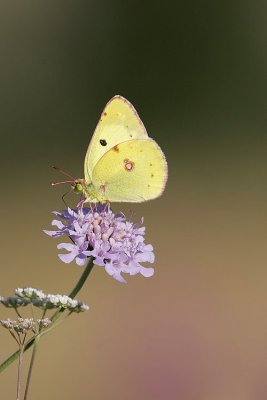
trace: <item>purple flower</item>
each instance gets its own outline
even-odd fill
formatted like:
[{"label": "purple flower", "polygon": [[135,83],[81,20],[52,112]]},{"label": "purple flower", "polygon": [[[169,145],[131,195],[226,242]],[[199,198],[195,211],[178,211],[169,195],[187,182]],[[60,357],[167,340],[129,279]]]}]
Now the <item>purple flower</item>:
[{"label": "purple flower", "polygon": [[57,246],[59,250],[64,249],[68,253],[59,254],[59,258],[65,263],[69,263],[75,259],[76,263],[81,266],[85,264],[88,257],[93,256],[94,260],[93,263],[104,268],[106,272],[120,282],[126,282],[121,273],[133,275],[140,273],[147,278],[154,274],[154,269],[145,267],[140,264],[146,262],[153,263],[155,258],[152,245],[146,245],[144,242],[145,226],[139,227],[131,222],[127,221],[123,214],[114,215],[110,208],[105,206],[99,206],[94,209],[79,207],[76,211],[69,208],[61,213],[52,212],[64,222],[57,220],[52,220],[52,225],[59,229],[52,231],[43,231],[48,235],[56,238],[60,236],[65,235],[71,239],[72,243],[62,243]]}]

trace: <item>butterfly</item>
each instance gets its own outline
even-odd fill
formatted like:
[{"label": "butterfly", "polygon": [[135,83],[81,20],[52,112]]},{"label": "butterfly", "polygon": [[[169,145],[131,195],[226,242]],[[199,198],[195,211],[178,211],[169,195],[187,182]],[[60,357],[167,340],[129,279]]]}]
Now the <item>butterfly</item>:
[{"label": "butterfly", "polygon": [[101,203],[114,202],[142,202],[159,197],[165,189],[168,173],[166,158],[157,143],[149,137],[144,125],[132,104],[122,96],[116,94],[106,105],[101,115],[87,150],[84,163],[84,178],[66,182],[71,182],[76,193],[81,193],[85,198],[85,202],[97,202]]}]

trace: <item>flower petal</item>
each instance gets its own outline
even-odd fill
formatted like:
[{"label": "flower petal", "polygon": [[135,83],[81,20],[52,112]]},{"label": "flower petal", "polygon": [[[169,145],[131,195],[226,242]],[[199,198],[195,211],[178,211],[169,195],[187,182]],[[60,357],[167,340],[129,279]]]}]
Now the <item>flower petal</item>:
[{"label": "flower petal", "polygon": [[66,227],[61,221],[57,220],[53,220],[51,224],[52,226],[56,226],[57,228],[62,229],[66,228]]},{"label": "flower petal", "polygon": [[58,244],[57,247],[59,249],[64,249],[68,251],[72,251],[78,248],[77,247],[77,246],[71,243],[60,243],[62,244]]},{"label": "flower petal", "polygon": [[145,253],[140,253],[136,254],[134,258],[136,260],[134,261],[141,262],[148,262],[153,263],[155,259],[154,253],[150,252],[143,252]]},{"label": "flower petal", "polygon": [[117,273],[113,275],[113,278],[122,283],[127,283],[127,281],[119,274],[121,273]]},{"label": "flower petal", "polygon": [[64,233],[60,231],[53,231],[43,230],[44,233],[54,238],[58,237],[63,235]]},{"label": "flower petal", "polygon": [[77,256],[76,259],[76,263],[77,265],[82,266],[86,264],[87,257],[85,256],[82,255],[84,254],[81,254]]},{"label": "flower petal", "polygon": [[140,272],[144,277],[150,277],[154,275],[154,268],[141,267]]},{"label": "flower petal", "polygon": [[69,263],[73,261],[76,256],[76,254],[72,253],[67,253],[65,254],[58,254],[58,257],[65,263]]}]

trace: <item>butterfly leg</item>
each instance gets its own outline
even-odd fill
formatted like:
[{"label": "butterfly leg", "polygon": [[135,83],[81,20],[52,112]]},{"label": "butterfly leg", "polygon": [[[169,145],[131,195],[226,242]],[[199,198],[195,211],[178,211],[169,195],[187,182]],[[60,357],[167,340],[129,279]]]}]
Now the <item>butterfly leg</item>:
[{"label": "butterfly leg", "polygon": [[96,211],[97,211],[97,205],[98,203],[88,201],[90,206],[90,209],[92,213]]},{"label": "butterfly leg", "polygon": [[65,206],[68,208],[68,206],[65,200],[66,195],[70,193],[71,190],[68,191],[62,195],[62,200]]},{"label": "butterfly leg", "polygon": [[77,204],[77,208],[83,208],[84,204],[88,202],[88,199],[81,199]]},{"label": "butterfly leg", "polygon": [[104,211],[105,213],[108,209],[109,211],[110,204],[109,200],[105,200],[104,204],[105,203]]},{"label": "butterfly leg", "polygon": [[94,212],[97,208],[97,203],[92,202],[89,198],[85,198],[87,199],[81,199],[77,205],[77,208],[83,208],[84,204],[90,203],[89,204],[91,212]]}]

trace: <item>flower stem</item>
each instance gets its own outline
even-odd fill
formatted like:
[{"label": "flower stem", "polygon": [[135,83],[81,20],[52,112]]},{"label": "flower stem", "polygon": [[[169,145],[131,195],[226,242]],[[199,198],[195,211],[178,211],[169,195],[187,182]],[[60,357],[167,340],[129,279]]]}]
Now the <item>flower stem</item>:
[{"label": "flower stem", "polygon": [[19,318],[22,318],[22,316],[19,312],[17,308],[15,307],[14,309]]},{"label": "flower stem", "polygon": [[[69,297],[73,299],[81,289],[82,288],[92,269],[94,264],[93,263],[93,257],[90,257],[90,258],[86,267],[84,271],[76,285],[73,289],[69,295]],[[66,310],[63,306],[62,308],[58,310],[51,316],[50,320],[53,322],[58,319],[62,312],[63,312]],[[1,373],[1,368],[0,371]]]},{"label": "flower stem", "polygon": [[27,400],[27,397],[29,388],[30,380],[32,375],[32,371],[35,359],[36,353],[40,338],[39,334],[35,339],[34,341],[32,355],[30,364],[28,373],[26,385],[24,397],[24,400]]},{"label": "flower stem", "polygon": [[[93,268],[93,257],[90,257],[88,261],[87,265],[75,287],[73,289],[69,296],[69,297],[74,298],[79,291],[80,291]],[[0,373],[3,371],[19,357],[20,351],[18,350],[15,352],[4,361],[0,366]],[[24,351],[27,351],[34,343],[34,342],[38,336],[41,336],[47,332],[45,330],[44,332],[40,334],[35,337],[33,337],[27,341],[24,347]],[[61,309],[55,312],[50,319],[53,321],[57,320],[59,317],[65,310],[66,309],[62,308]]]},{"label": "flower stem", "polygon": [[17,400],[20,400],[21,398],[21,388],[22,370],[22,365],[23,359],[24,345],[21,345],[20,349],[18,350],[19,354],[18,374],[17,387]]}]

